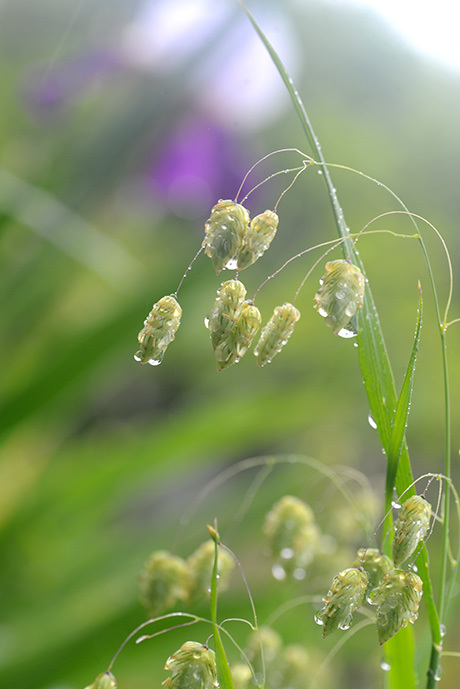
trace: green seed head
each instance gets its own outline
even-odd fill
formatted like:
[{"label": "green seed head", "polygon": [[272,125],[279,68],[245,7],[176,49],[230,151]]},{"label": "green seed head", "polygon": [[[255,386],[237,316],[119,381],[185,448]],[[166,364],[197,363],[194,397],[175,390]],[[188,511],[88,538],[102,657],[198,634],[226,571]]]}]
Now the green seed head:
[{"label": "green seed head", "polygon": [[279,353],[293,333],[295,324],[300,319],[300,313],[291,303],[285,303],[275,308],[273,314],[268,322],[263,328],[258,342],[254,351],[259,366],[263,366],[272,361],[273,357]]},{"label": "green seed head", "polygon": [[215,655],[213,651],[206,646],[198,642],[188,641],[183,644],[180,649],[170,656],[166,662],[165,669],[171,672],[171,676],[162,683],[168,689],[215,689],[218,687]]},{"label": "green seed head", "polygon": [[361,567],[367,573],[369,578],[367,590],[367,595],[382,582],[384,576],[394,567],[393,563],[389,557],[382,553],[377,549],[371,548],[365,549],[363,548],[358,550],[356,558],[352,565],[354,567]]},{"label": "green seed head", "polygon": [[169,344],[173,341],[181,320],[182,310],[174,296],[166,296],[155,303],[151,311],[144,322],[144,328],[139,332],[138,339],[140,346],[140,350],[136,353],[134,358],[142,364],[148,363],[152,365],[157,365],[161,363],[165,352]]},{"label": "green seed head", "polygon": [[156,551],[150,557],[145,564],[139,576],[139,584],[142,604],[146,609],[149,617],[154,617],[162,614],[171,608],[179,601],[185,601],[187,597],[187,569],[185,560],[166,551]]},{"label": "green seed head", "polygon": [[237,266],[239,271],[246,268],[254,263],[269,247],[276,233],[279,220],[277,214],[267,209],[265,212],[253,218],[246,233],[243,238],[243,242],[238,254]]},{"label": "green seed head", "polygon": [[422,496],[414,495],[404,502],[399,513],[397,521],[395,525],[395,532],[393,542],[393,558],[396,566],[398,567],[414,553],[420,541],[425,539],[429,531],[431,515],[431,506]]},{"label": "green seed head", "polygon": [[243,206],[230,200],[221,200],[211,209],[211,215],[205,225],[206,236],[204,242],[206,254],[210,257],[218,275],[235,257],[242,245],[243,237],[246,232],[249,221],[249,213]]},{"label": "green seed head", "polygon": [[106,672],[99,675],[98,676],[91,685],[85,688],[87,689],[117,689],[117,684],[114,676],[110,672]]},{"label": "green seed head", "polygon": [[259,310],[250,302],[245,302],[240,314],[233,327],[224,338],[220,339],[219,343],[214,347],[214,351],[217,362],[217,370],[220,371],[235,363],[238,363],[245,354],[250,346],[261,324],[261,316]]},{"label": "green seed head", "polygon": [[[211,583],[215,553],[215,548],[214,541],[210,540],[200,545],[196,551],[190,555],[186,562],[187,570],[187,580],[188,602],[193,603],[209,595],[211,587]],[[219,593],[227,590],[229,586],[230,576],[235,564],[233,558],[226,550],[219,548],[218,553],[218,585]]]},{"label": "green seed head", "polygon": [[320,288],[315,295],[315,307],[321,315],[325,317],[325,322],[333,331],[336,335],[347,329],[353,316],[363,305],[365,279],[357,267],[346,260],[339,259],[326,263],[325,274],[322,279]]},{"label": "green seed head", "polygon": [[324,599],[326,605],[316,614],[315,619],[317,623],[323,625],[323,638],[337,629],[347,629],[351,626],[353,613],[363,603],[368,583],[368,577],[367,573],[358,568],[350,568],[341,572],[334,578],[329,591]]},{"label": "green seed head", "polygon": [[282,568],[285,574],[291,575],[297,570],[305,569],[313,560],[320,538],[320,532],[315,522],[313,512],[307,504],[298,498],[288,495],[283,497],[277,502],[266,516],[263,527],[263,532],[267,536],[275,562],[279,568],[274,570],[274,574]]},{"label": "green seed head", "polygon": [[422,581],[417,574],[399,569],[394,569],[387,573],[379,587],[371,593],[369,602],[377,606],[377,614],[376,619],[379,642],[383,644],[409,622],[413,623],[417,619],[419,606],[422,595]]}]

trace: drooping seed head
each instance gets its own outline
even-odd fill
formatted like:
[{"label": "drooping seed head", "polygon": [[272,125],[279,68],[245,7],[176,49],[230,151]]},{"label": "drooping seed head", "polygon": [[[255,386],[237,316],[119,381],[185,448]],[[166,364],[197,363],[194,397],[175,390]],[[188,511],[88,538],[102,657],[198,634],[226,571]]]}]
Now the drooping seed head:
[{"label": "drooping seed head", "polygon": [[414,495],[404,502],[399,513],[395,526],[395,532],[393,542],[393,557],[396,568],[400,565],[414,553],[420,541],[425,539],[429,531],[431,515],[431,505],[422,496]]},{"label": "drooping seed head", "polygon": [[214,347],[214,352],[217,363],[217,370],[220,371],[235,363],[238,363],[245,354],[250,346],[261,324],[261,316],[259,310],[249,301],[244,303],[242,310],[233,327],[230,331],[224,338],[220,340],[218,345]]},{"label": "drooping seed head", "polygon": [[140,350],[136,353],[134,358],[142,364],[148,363],[152,365],[157,365],[161,363],[165,352],[169,344],[173,341],[180,323],[182,312],[181,308],[174,296],[165,296],[155,303],[151,311],[144,322],[144,328],[139,332],[138,339],[140,346]]},{"label": "drooping seed head", "polygon": [[259,366],[263,366],[272,361],[273,357],[277,355],[285,345],[292,334],[296,323],[300,317],[300,312],[291,303],[284,303],[283,305],[275,307],[273,314],[268,322],[263,328],[258,342],[254,351]]},{"label": "drooping seed head", "polygon": [[368,584],[368,574],[359,568],[350,568],[341,572],[334,578],[329,591],[324,599],[326,605],[315,615],[315,619],[318,624],[322,624],[323,628],[323,638],[337,629],[348,629],[352,622],[352,616],[356,609],[358,609],[363,602]]},{"label": "drooping seed head", "polygon": [[326,325],[332,328],[335,335],[339,334],[342,330],[346,330],[357,310],[363,307],[365,279],[358,267],[343,259],[339,259],[327,263],[321,285],[315,296],[315,307],[321,315],[325,317]]},{"label": "drooping seed head", "polygon": [[214,348],[230,332],[241,313],[245,302],[246,290],[245,286],[239,280],[230,280],[221,284],[217,292],[217,296],[211,310],[207,315],[205,319],[205,325],[211,332],[211,336]]},{"label": "drooping seed head", "polygon": [[414,623],[417,618],[419,606],[422,595],[423,583],[417,574],[399,569],[394,569],[387,573],[379,587],[371,593],[369,602],[377,606],[377,612],[376,621],[379,641],[382,645],[402,628],[407,626],[408,622]]},{"label": "drooping seed head", "polygon": [[242,245],[238,253],[237,266],[238,270],[242,270],[253,264],[269,247],[276,233],[279,221],[278,215],[271,210],[267,210],[263,213],[258,215],[252,219],[249,227],[243,237]]},{"label": "drooping seed head", "polygon": [[161,549],[153,553],[144,565],[139,576],[141,602],[146,609],[149,617],[158,616],[173,607],[177,602],[187,600],[187,569],[185,561],[181,558]]},{"label": "drooping seed head", "polygon": [[211,259],[217,274],[221,272],[236,256],[242,244],[244,234],[246,233],[249,221],[249,213],[243,206],[230,200],[221,200],[212,208],[210,217],[205,224],[206,235],[203,243],[206,253]]},{"label": "drooping seed head", "polygon": [[[267,537],[276,565],[282,568],[285,574],[292,575],[297,569],[305,569],[313,560],[320,538],[320,531],[315,522],[313,511],[305,502],[294,496],[286,495],[281,498],[272,508],[265,518],[263,526],[263,532]],[[282,571],[275,569],[274,573]]]},{"label": "drooping seed head", "polygon": [[162,683],[168,689],[216,689],[218,686],[215,656],[214,652],[206,646],[200,643],[192,641],[187,641],[173,654],[167,659],[165,666],[165,670],[171,671],[171,676]]},{"label": "drooping seed head", "polygon": [[117,685],[116,680],[113,674],[109,672],[106,672],[99,675],[98,676],[91,685],[90,685],[85,689],[117,689]]},{"label": "drooping seed head", "polygon": [[352,564],[353,567],[361,567],[368,574],[369,580],[366,594],[368,594],[381,583],[386,573],[390,571],[394,567],[393,563],[389,557],[378,550],[379,549],[371,548],[365,549],[363,548],[358,550],[356,559]]},{"label": "drooping seed head", "polygon": [[[200,545],[189,557],[186,562],[187,570],[187,581],[188,603],[193,603],[204,598],[209,596],[211,588],[211,584],[215,553],[215,548],[214,541],[210,540]],[[231,575],[235,565],[234,561],[229,552],[219,547],[218,556],[218,588],[219,592],[223,592],[228,589]]]}]

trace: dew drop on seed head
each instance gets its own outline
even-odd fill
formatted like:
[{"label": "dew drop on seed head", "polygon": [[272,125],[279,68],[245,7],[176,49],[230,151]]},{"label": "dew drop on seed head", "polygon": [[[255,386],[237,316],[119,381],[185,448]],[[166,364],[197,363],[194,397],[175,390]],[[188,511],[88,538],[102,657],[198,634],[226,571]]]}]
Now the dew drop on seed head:
[{"label": "dew drop on seed head", "polygon": [[142,359],[142,355],[140,351],[139,351],[134,354],[134,359],[137,361],[141,361]]},{"label": "dew drop on seed head", "polygon": [[209,324],[210,320],[209,317],[206,316],[204,319],[204,324],[206,328],[209,328]]},{"label": "dew drop on seed head", "polygon": [[318,625],[323,626],[322,611],[318,611],[314,616],[314,620]]},{"label": "dew drop on seed head", "polygon": [[161,364],[162,363],[162,359],[158,359],[152,358],[153,359],[149,359],[148,363],[153,366],[157,366]]},{"label": "dew drop on seed head", "polygon": [[351,330],[344,328],[343,328],[337,333],[339,337],[346,339],[356,337],[357,333]]},{"label": "dew drop on seed head", "polygon": [[368,418],[368,422],[370,426],[374,429],[377,429],[377,424],[371,414],[369,412]]},{"label": "dew drop on seed head", "polygon": [[231,270],[235,270],[237,267],[237,259],[235,258],[233,258],[229,260],[225,266],[225,268]]}]

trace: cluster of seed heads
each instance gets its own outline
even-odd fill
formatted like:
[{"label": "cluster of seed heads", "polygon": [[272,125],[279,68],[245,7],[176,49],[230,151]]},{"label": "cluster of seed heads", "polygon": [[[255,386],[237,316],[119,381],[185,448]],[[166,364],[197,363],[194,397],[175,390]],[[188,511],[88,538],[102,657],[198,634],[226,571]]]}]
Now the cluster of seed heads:
[{"label": "cluster of seed heads", "polygon": [[366,601],[371,604],[377,606],[376,622],[379,641],[382,645],[409,622],[413,623],[417,619],[419,606],[422,595],[422,581],[416,573],[402,570],[399,566],[414,553],[418,545],[428,534],[431,515],[431,506],[423,497],[415,495],[408,499],[402,506],[395,528],[393,543],[393,561],[387,556],[374,549],[360,549],[352,567],[341,572],[334,578],[331,587],[324,599],[325,605],[316,615],[315,619],[323,628],[323,638],[338,628],[347,629],[351,625],[353,613]]},{"label": "cluster of seed heads", "polygon": [[[204,247],[218,275],[225,267],[240,271],[254,263],[269,247],[277,231],[278,217],[275,212],[267,210],[250,220],[249,213],[245,207],[231,200],[221,200],[211,209],[211,214],[205,225]],[[218,290],[214,305],[205,319],[206,326],[210,331],[218,372],[239,361],[251,345],[261,325],[262,319],[259,311],[252,301],[246,299],[246,289],[242,282],[236,279],[223,282]],[[355,327],[352,323],[357,310],[363,307],[364,277],[358,268],[346,260],[340,259],[326,263],[320,288],[315,295],[315,307],[335,333],[345,337],[355,335]],[[182,311],[175,295],[168,295],[156,302],[146,319],[138,337],[140,348],[134,358],[142,364],[157,365],[161,363],[167,347],[173,341],[180,322]],[[275,308],[271,317],[263,329],[254,350],[258,365],[263,366],[271,362],[287,343],[300,316],[299,310],[290,303],[286,302]]]},{"label": "cluster of seed heads", "polygon": [[[193,604],[209,595],[214,561],[214,542],[210,540],[205,542],[194,551],[187,560],[164,550],[154,551],[144,565],[139,576],[139,581],[141,601],[146,610],[149,617],[155,617],[171,609],[178,603],[189,605]],[[227,551],[222,550],[219,555],[218,567],[219,581],[219,588],[221,592],[228,588],[230,575],[234,567],[234,560]]]}]

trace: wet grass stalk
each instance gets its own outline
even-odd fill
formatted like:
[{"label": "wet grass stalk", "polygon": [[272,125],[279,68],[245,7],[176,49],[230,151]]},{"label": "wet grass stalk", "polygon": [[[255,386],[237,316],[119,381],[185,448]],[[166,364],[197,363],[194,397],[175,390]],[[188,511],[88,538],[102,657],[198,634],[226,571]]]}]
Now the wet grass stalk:
[{"label": "wet grass stalk", "polygon": [[[376,423],[383,449],[387,457],[387,475],[385,505],[391,505],[395,488],[399,495],[406,491],[407,496],[415,494],[412,469],[404,434],[408,411],[398,419],[393,410],[397,410],[400,399],[396,394],[395,383],[376,307],[368,283],[365,292],[364,307],[359,315],[358,343],[359,349],[359,361],[372,415]],[[344,239],[343,248],[345,256],[350,257],[365,275],[364,266],[349,236],[349,232],[328,167],[323,156],[320,143],[314,131],[301,98],[275,50],[250,12],[241,1],[243,8],[258,35],[271,57],[288,91],[307,139],[321,167],[339,236]],[[423,581],[425,602],[428,614],[432,638],[432,649],[426,681],[426,689],[433,689],[439,680],[442,645],[441,623],[444,619],[449,602],[447,588],[450,502],[447,488],[444,493],[444,524],[440,578],[437,607],[433,595],[426,550],[424,546],[418,559],[420,577]],[[386,644],[386,657],[391,660],[391,668],[388,674],[389,686],[393,689],[414,689],[418,682],[414,669],[414,646],[411,629],[405,628]],[[450,410],[446,342],[446,329],[447,315],[441,322],[433,275],[428,261],[428,266],[441,334],[445,406],[445,475],[450,478]],[[395,433],[401,435],[401,442],[395,442]],[[423,243],[420,239],[426,260],[427,256]],[[409,401],[411,392],[406,389]],[[413,669],[408,672],[409,664]]]}]

